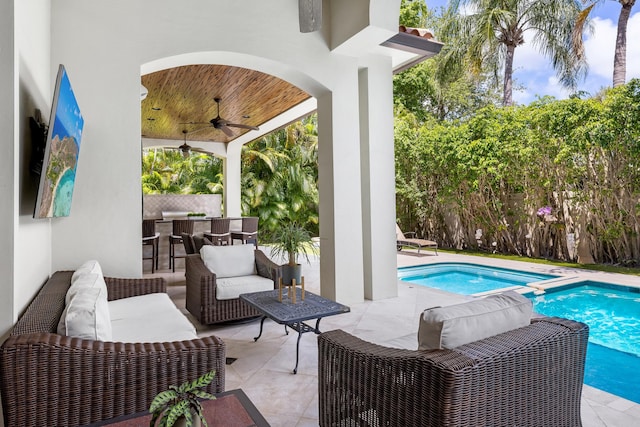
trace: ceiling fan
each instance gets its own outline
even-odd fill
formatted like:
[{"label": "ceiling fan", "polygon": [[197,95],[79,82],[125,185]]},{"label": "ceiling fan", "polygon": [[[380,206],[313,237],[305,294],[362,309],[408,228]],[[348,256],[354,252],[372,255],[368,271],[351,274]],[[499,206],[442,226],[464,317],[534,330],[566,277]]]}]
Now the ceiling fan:
[{"label": "ceiling fan", "polygon": [[[242,124],[229,122],[221,117],[220,116],[220,105],[221,97],[215,97],[214,100],[217,105],[217,113],[216,117],[212,119],[207,123],[182,123],[185,124],[210,124],[213,128],[221,130],[229,137],[233,137],[234,135],[230,128],[231,127],[253,130],[259,130],[259,127]],[[207,126],[190,132],[189,133],[199,132],[198,131],[209,128],[211,126]],[[186,143],[186,133],[185,135],[185,145]]]},{"label": "ceiling fan", "polygon": [[184,159],[189,158],[192,153],[193,152],[197,152],[206,154],[211,155],[211,153],[201,149],[191,147],[187,142],[186,138],[188,133],[191,133],[185,129],[182,132],[184,136],[184,140],[183,144],[177,147],[164,147],[167,148],[171,148],[180,150]]}]

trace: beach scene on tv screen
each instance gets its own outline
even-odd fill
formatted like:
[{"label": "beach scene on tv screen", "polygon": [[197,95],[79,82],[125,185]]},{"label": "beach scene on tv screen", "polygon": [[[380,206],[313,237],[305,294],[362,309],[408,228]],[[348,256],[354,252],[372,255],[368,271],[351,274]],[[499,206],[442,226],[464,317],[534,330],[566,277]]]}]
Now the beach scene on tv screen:
[{"label": "beach scene on tv screen", "polygon": [[50,126],[51,137],[44,164],[46,168],[45,175],[42,179],[40,190],[42,192],[35,216],[44,217],[68,216],[70,212],[80,144],[84,122],[71,87],[67,74],[63,69],[58,97],[53,119],[53,126]]}]

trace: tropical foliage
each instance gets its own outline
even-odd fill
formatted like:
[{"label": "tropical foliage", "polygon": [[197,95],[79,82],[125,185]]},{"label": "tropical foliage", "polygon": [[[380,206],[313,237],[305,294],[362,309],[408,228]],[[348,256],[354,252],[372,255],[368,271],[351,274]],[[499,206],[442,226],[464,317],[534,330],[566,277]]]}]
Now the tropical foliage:
[{"label": "tropical foliage", "polygon": [[317,117],[313,115],[266,136],[243,147],[242,164],[242,215],[259,216],[261,232],[267,237],[285,223],[293,222],[303,227],[313,235],[318,235],[318,194],[317,183],[318,177],[317,154]]},{"label": "tropical foliage", "polygon": [[184,417],[187,426],[193,426],[194,415],[199,418],[201,422],[205,427],[208,425],[203,413],[203,409],[201,403],[202,399],[216,400],[215,396],[203,390],[212,382],[216,372],[217,371],[213,370],[206,373],[194,381],[187,381],[179,386],[171,385],[168,390],[158,393],[154,398],[150,406],[149,412],[153,414],[149,425],[154,427],[159,419],[158,427],[170,427],[174,425],[179,418]]},{"label": "tropical foliage", "polygon": [[[261,236],[267,240],[284,223],[293,222],[303,227],[312,235],[319,235],[318,212],[317,117],[313,115],[244,146],[242,154],[241,196],[242,214],[248,216],[259,216]],[[142,185],[144,194],[223,194],[223,180],[222,161],[216,157],[194,152],[186,159],[178,150],[166,149],[152,149],[143,151],[142,166]]]},{"label": "tropical foliage", "polygon": [[579,242],[598,263],[636,264],[640,257],[640,81],[632,80],[629,84],[606,91],[600,99],[571,99],[559,101],[544,98],[528,106],[503,108],[487,106],[466,120],[423,125],[408,110],[399,110],[395,124],[397,211],[403,227],[437,239],[444,246],[463,248],[483,247],[500,252],[574,260],[577,254],[571,237]]},{"label": "tropical foliage", "polygon": [[221,159],[203,153],[193,153],[185,159],[179,150],[158,148],[154,149],[143,150],[142,161],[142,188],[144,194],[221,194],[223,187],[222,163]]}]

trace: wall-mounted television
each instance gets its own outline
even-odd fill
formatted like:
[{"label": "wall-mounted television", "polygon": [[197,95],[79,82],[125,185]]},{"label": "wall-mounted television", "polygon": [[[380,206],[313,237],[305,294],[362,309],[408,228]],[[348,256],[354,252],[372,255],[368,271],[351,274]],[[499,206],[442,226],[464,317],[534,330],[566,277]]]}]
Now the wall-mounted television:
[{"label": "wall-mounted television", "polygon": [[49,125],[34,214],[34,218],[44,218],[69,216],[75,182],[76,171],[84,121],[78,105],[67,73],[64,66],[60,64],[55,86]]}]

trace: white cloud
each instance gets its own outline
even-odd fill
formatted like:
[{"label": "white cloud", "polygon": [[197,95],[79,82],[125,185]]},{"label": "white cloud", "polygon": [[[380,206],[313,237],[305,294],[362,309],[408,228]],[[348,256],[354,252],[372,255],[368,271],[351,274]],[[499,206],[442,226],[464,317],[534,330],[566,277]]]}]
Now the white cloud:
[{"label": "white cloud", "polygon": [[[537,96],[551,95],[559,99],[565,99],[571,94],[559,84],[555,72],[551,66],[550,61],[538,52],[531,42],[534,32],[525,32],[525,43],[516,49],[514,60],[514,71],[515,87],[525,87],[521,90],[514,90],[513,100],[520,104],[526,104],[536,99]],[[584,82],[580,83],[578,89],[589,93],[593,95],[604,87],[611,86],[612,82],[614,48],[617,30],[617,14],[614,20],[601,17],[593,18],[594,33],[585,39],[585,49],[589,66],[589,72]],[[640,11],[630,17],[627,29],[627,80],[640,77]]]},{"label": "white cloud", "polygon": [[[585,49],[590,69],[590,76],[598,76],[608,78],[611,82],[613,71],[613,61],[617,28],[617,23],[609,19],[604,19],[597,17],[593,19],[594,30],[594,34],[585,40]],[[627,80],[636,77],[640,77],[640,13],[635,13],[630,17],[627,27]]]},{"label": "white cloud", "polygon": [[597,17],[593,19],[594,32],[593,35],[587,37],[584,43],[587,60],[589,67],[589,72],[590,76],[598,76],[611,78],[613,67],[613,61],[616,33],[616,25],[609,19],[602,19]]}]

